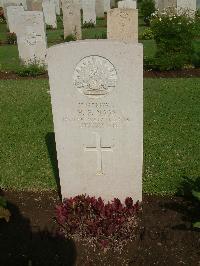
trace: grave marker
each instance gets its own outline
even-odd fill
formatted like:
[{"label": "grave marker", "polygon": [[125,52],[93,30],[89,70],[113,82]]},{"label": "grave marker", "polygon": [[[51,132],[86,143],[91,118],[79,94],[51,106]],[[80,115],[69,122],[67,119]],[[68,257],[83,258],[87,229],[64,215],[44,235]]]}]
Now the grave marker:
[{"label": "grave marker", "polygon": [[89,40],[85,41],[74,42],[57,45],[48,49],[48,69],[49,73],[54,126],[61,188],[62,198],[85,194],[97,197],[101,196],[105,200],[111,200],[115,197],[123,201],[129,196],[135,201],[142,199],[142,169],[143,147],[143,49],[141,44],[104,40]]}]

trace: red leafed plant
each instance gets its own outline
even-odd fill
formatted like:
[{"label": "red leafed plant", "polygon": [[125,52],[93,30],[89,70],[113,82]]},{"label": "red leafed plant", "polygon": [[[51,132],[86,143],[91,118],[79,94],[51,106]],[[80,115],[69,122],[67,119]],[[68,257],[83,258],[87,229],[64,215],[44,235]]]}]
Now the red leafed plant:
[{"label": "red leafed plant", "polygon": [[99,196],[98,200],[97,198],[84,195],[80,195],[73,198],[64,199],[62,204],[56,207],[56,217],[57,221],[61,227],[62,232],[67,236],[79,235],[82,237],[91,237],[95,238],[104,246],[111,239],[119,240],[123,240],[129,238],[137,224],[137,215],[140,208],[139,202],[134,204],[132,198],[128,197],[125,200],[125,204],[122,204],[120,200],[116,198],[112,201],[105,204],[103,200]]}]

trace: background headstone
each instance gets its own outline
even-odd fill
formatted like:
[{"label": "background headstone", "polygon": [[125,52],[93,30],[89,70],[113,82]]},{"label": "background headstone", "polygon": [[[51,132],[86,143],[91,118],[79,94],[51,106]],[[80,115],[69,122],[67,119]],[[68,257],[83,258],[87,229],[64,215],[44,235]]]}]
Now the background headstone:
[{"label": "background headstone", "polygon": [[123,201],[129,196],[135,200],[142,200],[142,172],[143,150],[143,49],[141,44],[127,43],[104,40],[86,41],[67,43],[48,48],[48,67],[50,84],[54,126],[58,161],[62,198],[85,194],[97,197],[101,196],[105,201],[117,198]]},{"label": "background headstone", "polygon": [[25,11],[24,10],[23,6],[8,6],[7,9],[7,24],[9,29],[11,33],[17,33],[17,30],[18,26],[17,21],[20,16],[21,13]]},{"label": "background headstone", "polygon": [[73,35],[79,40],[82,38],[81,23],[81,19],[80,4],[79,0],[62,0],[63,19],[64,33],[64,37],[68,37],[67,36],[72,34]]},{"label": "background headstone", "polygon": [[42,0],[27,0],[27,7],[29,11],[42,11]]},{"label": "background headstone", "polygon": [[197,8],[196,5],[196,0],[177,0],[177,8],[179,12],[179,13],[187,11],[192,15],[196,15],[193,13],[195,13]]},{"label": "background headstone", "polygon": [[116,9],[111,9],[107,14],[107,38],[113,40],[130,41],[137,42],[138,40],[138,10],[136,9],[124,9],[114,8]]},{"label": "background headstone", "polygon": [[95,5],[95,1],[97,0],[82,0],[82,4],[83,16],[83,24],[86,23],[91,23],[89,22],[96,24],[96,18]]},{"label": "background headstone", "polygon": [[96,0],[96,16],[99,17],[104,17],[104,0]]},{"label": "background headstone", "polygon": [[53,29],[57,28],[57,23],[56,12],[56,8],[55,1],[53,0],[43,0],[42,4],[44,16],[46,25],[51,26],[52,26]]},{"label": "background headstone", "polygon": [[17,40],[19,55],[20,58],[24,64],[28,64],[35,63],[40,65],[44,65],[46,62],[46,51],[47,47],[46,40],[46,36],[44,20],[43,13],[40,11],[26,11],[22,13],[21,13],[19,18],[17,22],[18,26],[17,35]]},{"label": "background headstone", "polygon": [[104,0],[104,12],[108,12],[111,8],[111,5],[110,0]]},{"label": "background headstone", "polygon": [[24,9],[27,10],[27,5],[26,0],[3,0],[3,5],[4,15],[7,21],[7,7],[10,6],[23,6]]},{"label": "background headstone", "polygon": [[56,14],[59,15],[60,15],[60,7],[61,9],[60,4],[60,0],[54,0],[55,2]]},{"label": "background headstone", "polygon": [[125,9],[129,8],[136,9],[137,7],[137,2],[132,0],[125,0],[123,1],[119,1],[118,4],[118,8],[125,8]]}]

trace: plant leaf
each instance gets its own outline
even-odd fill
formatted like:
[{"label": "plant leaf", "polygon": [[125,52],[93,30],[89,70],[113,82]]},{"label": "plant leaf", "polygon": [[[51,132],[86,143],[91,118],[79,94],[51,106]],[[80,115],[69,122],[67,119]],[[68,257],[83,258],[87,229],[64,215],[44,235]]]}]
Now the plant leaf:
[{"label": "plant leaf", "polygon": [[2,207],[0,207],[0,219],[5,219],[7,223],[8,222],[9,222],[11,214],[9,210]]},{"label": "plant leaf", "polygon": [[0,206],[1,206],[6,208],[7,204],[5,198],[1,196],[0,197]]},{"label": "plant leaf", "polygon": [[198,228],[200,229],[200,222],[197,222],[193,224],[193,227]]},{"label": "plant leaf", "polygon": [[196,199],[200,200],[200,192],[198,192],[193,190],[192,193],[192,194]]}]

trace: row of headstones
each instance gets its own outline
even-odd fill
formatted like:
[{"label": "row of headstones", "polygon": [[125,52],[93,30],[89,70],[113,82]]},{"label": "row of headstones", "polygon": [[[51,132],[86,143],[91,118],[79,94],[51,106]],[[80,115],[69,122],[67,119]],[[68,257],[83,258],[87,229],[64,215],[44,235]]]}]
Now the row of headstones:
[{"label": "row of headstones", "polygon": [[196,11],[196,10],[198,6],[198,0],[155,0],[155,7],[159,10],[163,10],[167,8],[177,8],[178,12],[187,11]]},{"label": "row of headstones", "polygon": [[[11,32],[15,32],[17,36],[17,42],[18,46],[19,56],[22,62],[26,64],[34,63],[39,64],[46,64],[46,51],[47,47],[46,32],[43,14],[41,11],[25,11],[22,6],[7,6],[7,18],[9,27]],[[110,9],[107,13],[107,35],[108,39],[115,40],[134,41],[138,41],[138,10],[132,8],[128,9],[116,8],[114,9]],[[63,2],[62,6],[63,10],[64,36],[72,34],[76,35],[77,39],[81,39],[81,22],[80,7],[76,5],[78,3],[73,1],[73,4],[65,7],[65,3],[69,3],[70,2]]]}]

